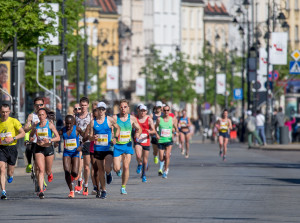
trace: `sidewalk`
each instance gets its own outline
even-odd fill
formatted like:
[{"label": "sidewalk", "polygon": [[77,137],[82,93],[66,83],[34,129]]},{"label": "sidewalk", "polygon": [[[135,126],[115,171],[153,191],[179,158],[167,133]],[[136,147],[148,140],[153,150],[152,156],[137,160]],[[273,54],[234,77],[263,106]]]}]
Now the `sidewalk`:
[{"label": "sidewalk", "polygon": [[[53,162],[52,168],[52,172],[55,173],[61,172],[63,171],[62,154],[64,153],[56,153],[55,156],[55,160]],[[27,161],[25,164],[25,167],[18,167],[16,163],[16,165],[14,173],[14,176],[27,176],[27,174],[30,178],[30,173],[26,173],[26,169]]]},{"label": "sidewalk", "polygon": [[293,144],[273,144],[262,146],[254,146],[248,149],[268,150],[285,151],[300,151],[300,144],[295,143]]}]

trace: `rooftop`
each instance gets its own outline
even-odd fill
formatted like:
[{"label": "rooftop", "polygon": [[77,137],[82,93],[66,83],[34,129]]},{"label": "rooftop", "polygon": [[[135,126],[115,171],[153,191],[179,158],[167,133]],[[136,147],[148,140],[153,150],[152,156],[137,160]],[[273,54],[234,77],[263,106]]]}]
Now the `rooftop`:
[{"label": "rooftop", "polygon": [[100,12],[103,13],[113,14],[117,14],[117,8],[115,4],[114,0],[86,0],[86,6],[89,7],[93,7],[100,8]]},{"label": "rooftop", "polygon": [[229,14],[226,9],[226,8],[222,2],[220,6],[219,7],[216,3],[213,7],[209,2],[205,7],[204,10],[205,15],[209,15],[224,16],[229,16]]}]

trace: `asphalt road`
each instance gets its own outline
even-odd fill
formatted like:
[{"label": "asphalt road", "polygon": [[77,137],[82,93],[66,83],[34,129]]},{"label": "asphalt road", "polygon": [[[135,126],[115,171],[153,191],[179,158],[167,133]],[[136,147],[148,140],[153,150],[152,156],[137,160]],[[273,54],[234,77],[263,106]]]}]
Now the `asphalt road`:
[{"label": "asphalt road", "polygon": [[[135,173],[136,164],[134,155],[131,164],[130,178],[127,187],[128,195],[120,195],[120,189],[121,179],[114,174],[114,182],[107,187],[108,196],[106,200],[96,199],[93,194],[86,197],[78,195],[73,199],[67,199],[68,189],[62,172],[54,173],[54,181],[48,185],[44,200],[40,200],[33,191],[33,185],[29,175],[23,176],[15,176],[13,183],[7,186],[8,201],[0,200],[0,211],[1,215],[0,222],[131,222],[247,222],[300,222],[300,165],[299,160],[300,152],[294,151],[268,151],[248,150],[246,146],[239,144],[230,144],[226,163],[222,161],[218,154],[217,144],[199,144],[197,138],[191,148],[191,155],[189,159],[185,159],[180,153],[178,147],[173,147],[170,170],[167,180],[157,176],[158,166],[153,163],[152,154],[150,158],[150,166],[147,183],[142,183],[140,176]],[[56,168],[60,169],[61,161],[55,161]],[[92,191],[92,183],[89,181],[89,190]]]}]

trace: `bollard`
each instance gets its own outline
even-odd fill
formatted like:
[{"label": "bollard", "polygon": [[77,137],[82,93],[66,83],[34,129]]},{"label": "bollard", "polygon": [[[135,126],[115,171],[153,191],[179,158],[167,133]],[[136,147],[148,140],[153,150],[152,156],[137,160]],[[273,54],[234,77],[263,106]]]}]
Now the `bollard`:
[{"label": "bollard", "polygon": [[289,130],[287,126],[282,126],[284,127],[280,127],[280,144],[289,144]]}]

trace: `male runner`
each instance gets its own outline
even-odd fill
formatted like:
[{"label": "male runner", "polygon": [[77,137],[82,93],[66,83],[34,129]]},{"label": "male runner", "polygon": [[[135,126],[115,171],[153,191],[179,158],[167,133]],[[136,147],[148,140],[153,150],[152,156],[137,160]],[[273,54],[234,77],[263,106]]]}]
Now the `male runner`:
[{"label": "male runner", "polygon": [[156,129],[158,128],[159,129],[158,134],[159,134],[158,141],[159,145],[158,143],[160,161],[163,162],[164,160],[164,171],[162,175],[163,178],[167,178],[167,177],[169,170],[170,156],[172,148],[173,143],[172,139],[172,135],[173,127],[178,134],[177,124],[177,120],[173,118],[169,115],[170,109],[171,108],[167,105],[166,104],[163,108],[164,116],[159,118],[156,123],[155,127]]},{"label": "male runner", "polygon": [[6,104],[2,104],[0,108],[1,109],[0,132],[0,181],[2,192],[1,199],[7,199],[5,184],[5,176],[6,164],[7,166],[7,180],[10,184],[13,180],[14,167],[16,162],[18,153],[16,143],[17,145],[17,140],[24,137],[25,133],[20,122],[17,119],[9,117],[10,113],[10,107]]},{"label": "male runner", "polygon": [[[80,145],[81,143],[82,147],[83,165],[84,178],[83,191],[83,195],[86,196],[88,195],[88,180],[90,173],[90,142],[89,140],[85,141],[81,135],[80,137]],[[87,97],[83,97],[80,99],[80,103],[81,111],[78,116],[74,117],[76,118],[76,126],[78,126],[82,131],[86,131],[86,129],[88,125],[92,119],[92,115],[88,112],[89,103],[89,99]],[[79,193],[82,189],[82,178],[80,177],[78,181],[78,186],[75,187],[75,192]],[[79,177],[81,173],[82,172],[79,172]]]},{"label": "male runner", "polygon": [[129,114],[129,103],[126,99],[122,99],[119,106],[120,110],[120,114],[113,116],[115,122],[119,125],[120,129],[120,134],[116,143],[114,147],[114,158],[113,162],[114,166],[114,171],[118,173],[121,169],[121,162],[123,159],[122,185],[120,190],[121,194],[127,194],[126,185],[128,181],[129,175],[129,165],[131,160],[131,156],[134,152],[132,147],[131,136],[132,128],[136,128],[135,138],[139,138],[142,131],[135,117]]}]

